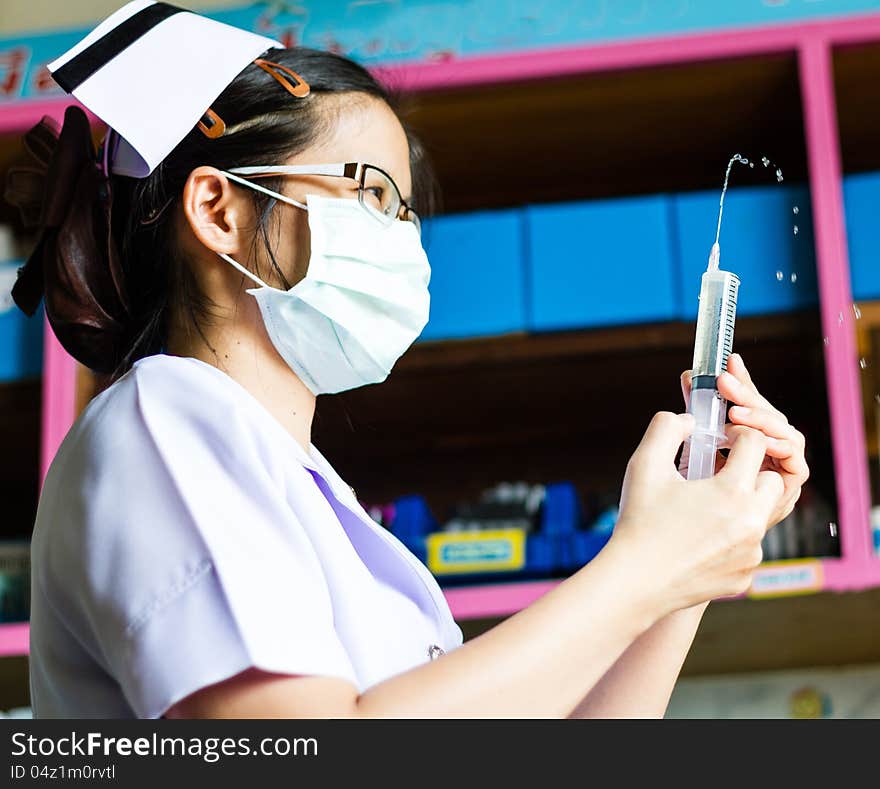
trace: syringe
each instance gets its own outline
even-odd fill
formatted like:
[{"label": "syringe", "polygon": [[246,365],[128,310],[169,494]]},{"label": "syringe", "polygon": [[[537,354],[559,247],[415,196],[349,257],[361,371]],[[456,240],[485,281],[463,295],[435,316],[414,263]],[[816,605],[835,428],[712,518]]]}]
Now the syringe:
[{"label": "syringe", "polygon": [[736,274],[718,269],[720,252],[717,242],[712,247],[707,271],[702,276],[692,370],[692,386],[689,411],[695,418],[696,425],[689,442],[688,479],[704,479],[714,475],[718,444],[724,437],[727,403],[717,390],[717,377],[726,370],[728,358],[732,349],[738,288],[740,283]]}]

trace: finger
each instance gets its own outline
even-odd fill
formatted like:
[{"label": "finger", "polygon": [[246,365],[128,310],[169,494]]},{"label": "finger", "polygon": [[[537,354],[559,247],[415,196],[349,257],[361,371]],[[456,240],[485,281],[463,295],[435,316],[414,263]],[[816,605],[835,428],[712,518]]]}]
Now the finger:
[{"label": "finger", "polygon": [[692,386],[692,370],[686,370],[681,375],[680,380],[682,393],[686,408],[689,408],[690,402],[690,397]]},{"label": "finger", "polygon": [[680,446],[693,431],[694,423],[693,417],[688,414],[675,414],[671,412],[658,412],[652,419],[634,455],[640,462],[644,462],[650,466],[656,463],[661,464],[667,464],[674,467],[674,460]]},{"label": "finger", "polygon": [[760,431],[744,427],[734,436],[724,469],[719,473],[740,485],[753,486],[763,463],[766,452],[767,440]]},{"label": "finger", "polygon": [[[757,477],[755,488],[757,496],[762,505],[770,512],[775,511],[779,506],[781,500],[786,494],[786,490],[784,481],[781,475],[774,471],[761,471]],[[768,530],[772,524],[768,522]]]},{"label": "finger", "polygon": [[[786,439],[766,438],[766,456],[778,462],[773,466],[774,470],[781,471],[787,476],[791,476],[801,481],[805,481],[809,476],[809,469],[803,454],[803,450],[799,443]],[[725,439],[719,443],[719,449],[730,447],[738,436],[744,431],[755,429],[745,425],[729,423],[725,427]]]},{"label": "finger", "polygon": [[753,388],[757,391],[749,372],[740,354],[732,352],[728,358],[727,371],[733,375],[744,384]]},{"label": "finger", "polygon": [[799,435],[795,428],[789,424],[786,418],[776,411],[763,408],[754,408],[740,405],[729,408],[729,414],[730,420],[735,423],[748,426],[759,430],[769,437],[789,440],[794,446]]},{"label": "finger", "polygon": [[717,377],[716,385],[721,396],[735,404],[748,407],[764,408],[770,410],[776,410],[753,386],[747,385],[727,371]]}]

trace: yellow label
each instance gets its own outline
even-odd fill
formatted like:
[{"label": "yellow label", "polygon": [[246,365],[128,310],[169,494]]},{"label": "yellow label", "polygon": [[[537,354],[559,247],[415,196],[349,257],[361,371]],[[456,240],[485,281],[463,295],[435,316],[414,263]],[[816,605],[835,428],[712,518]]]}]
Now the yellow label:
[{"label": "yellow label", "polygon": [[808,560],[795,559],[769,562],[760,566],[754,573],[752,585],[748,593],[748,597],[759,598],[807,594],[821,591],[823,584],[822,566],[820,561],[812,559]]},{"label": "yellow label", "polygon": [[427,556],[429,569],[436,574],[470,573],[514,570],[521,569],[525,563],[525,530],[516,528],[479,531],[455,532],[436,532],[427,536]]}]

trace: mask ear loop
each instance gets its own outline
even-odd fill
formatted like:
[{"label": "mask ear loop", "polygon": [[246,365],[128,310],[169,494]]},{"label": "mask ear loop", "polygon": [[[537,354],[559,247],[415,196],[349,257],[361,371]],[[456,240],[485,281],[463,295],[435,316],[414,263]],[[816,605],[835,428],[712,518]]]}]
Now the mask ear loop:
[{"label": "mask ear loop", "polygon": [[[308,206],[288,197],[284,196],[221,169],[221,172],[230,179],[243,185],[260,191],[274,198],[301,208],[308,210]],[[262,287],[279,290],[268,285],[250,271],[226,254],[217,252],[217,254],[232,265],[244,275]]]},{"label": "mask ear loop", "polygon": [[220,171],[230,179],[247,187],[254,189],[283,202],[290,204],[308,211],[308,206],[292,198],[285,196],[254,183],[243,178],[237,176],[226,171]]},{"label": "mask ear loop", "polygon": [[272,288],[250,271],[236,261],[227,254],[218,252],[217,254],[236,268],[241,273],[253,281],[260,286],[266,288]]}]

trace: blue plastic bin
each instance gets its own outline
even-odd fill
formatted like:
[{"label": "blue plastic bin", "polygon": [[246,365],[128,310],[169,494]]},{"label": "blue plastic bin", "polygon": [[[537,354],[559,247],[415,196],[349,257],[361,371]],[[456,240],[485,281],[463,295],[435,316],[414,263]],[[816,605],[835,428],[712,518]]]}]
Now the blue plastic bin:
[{"label": "blue plastic bin", "polygon": [[430,284],[431,304],[429,321],[421,335],[420,340],[448,339],[501,334],[526,330],[525,311],[523,228],[523,209],[498,211],[484,211],[465,214],[440,216],[424,222],[422,238],[432,269]]},{"label": "blue plastic bin", "polygon": [[530,299],[529,327],[537,331],[669,320],[676,319],[678,312],[669,221],[669,202],[665,195],[600,201],[574,202],[532,206],[527,209],[528,260]]},{"label": "blue plastic bin", "polygon": [[22,261],[8,261],[0,263],[0,382],[8,382],[40,377],[42,369],[43,325],[43,306],[32,316],[28,317],[16,306],[11,297],[11,289],[16,279],[18,268],[22,265]]},{"label": "blue plastic bin", "polygon": [[[818,304],[813,234],[809,194],[806,186],[773,185],[730,189],[725,199],[720,239],[721,267],[738,275],[741,281],[737,307],[738,316],[794,311]],[[688,320],[696,319],[702,272],[706,269],[717,226],[720,190],[676,195],[673,200],[680,271],[682,318]]]},{"label": "blue plastic bin", "polygon": [[843,186],[853,295],[856,300],[870,300],[880,298],[880,254],[877,243],[877,229],[880,224],[880,172],[872,172],[845,177]]}]

